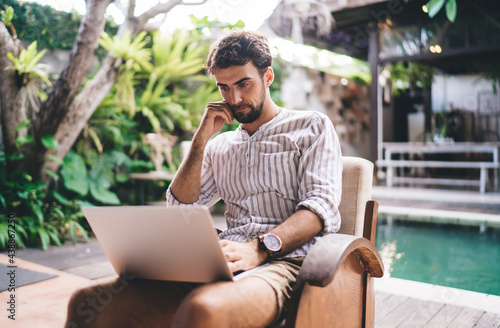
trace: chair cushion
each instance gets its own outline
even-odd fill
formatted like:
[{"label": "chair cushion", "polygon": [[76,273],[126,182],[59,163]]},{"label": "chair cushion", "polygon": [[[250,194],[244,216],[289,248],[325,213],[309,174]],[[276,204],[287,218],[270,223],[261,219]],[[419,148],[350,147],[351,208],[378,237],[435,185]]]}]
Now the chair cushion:
[{"label": "chair cushion", "polygon": [[343,156],[343,163],[342,188],[342,197],[339,209],[342,221],[340,229],[338,233],[353,235],[358,236],[363,236],[364,220],[366,202],[371,199],[372,186],[373,180],[373,163],[363,158],[357,157]]}]

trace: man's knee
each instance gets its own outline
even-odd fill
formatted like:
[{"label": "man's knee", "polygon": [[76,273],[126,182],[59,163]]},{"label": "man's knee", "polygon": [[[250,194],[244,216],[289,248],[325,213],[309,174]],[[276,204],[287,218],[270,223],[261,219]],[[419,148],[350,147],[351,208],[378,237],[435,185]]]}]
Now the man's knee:
[{"label": "man's knee", "polygon": [[226,306],[224,302],[224,295],[220,295],[208,289],[200,288],[191,293],[182,303],[177,314],[177,320],[184,322],[188,321],[194,326],[198,326],[197,323],[202,323],[204,327],[220,327],[221,322],[228,315]]},{"label": "man's knee", "polygon": [[128,282],[121,278],[109,284],[86,287],[76,291],[72,295],[68,305],[68,315],[66,324],[66,328],[87,327],[91,327],[96,326],[97,318],[102,314],[104,310],[124,289]]},{"label": "man's knee", "polygon": [[97,303],[95,295],[94,288],[90,287],[86,287],[88,288],[81,289],[74,292],[68,304],[68,314],[66,323],[65,328],[69,328],[92,327],[97,315],[102,309]]}]

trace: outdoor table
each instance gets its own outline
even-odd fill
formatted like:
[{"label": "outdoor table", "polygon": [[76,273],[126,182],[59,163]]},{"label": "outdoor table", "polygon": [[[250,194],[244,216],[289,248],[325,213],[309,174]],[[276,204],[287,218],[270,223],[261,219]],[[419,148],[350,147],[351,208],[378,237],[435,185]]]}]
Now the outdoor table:
[{"label": "outdoor table", "polygon": [[140,204],[144,204],[145,203],[144,198],[145,200],[144,193],[145,191],[144,182],[148,180],[157,180],[172,181],[175,175],[175,171],[174,173],[162,171],[150,171],[152,172],[142,173],[133,173],[129,174],[129,177],[134,180],[138,180],[141,182],[139,186]]}]

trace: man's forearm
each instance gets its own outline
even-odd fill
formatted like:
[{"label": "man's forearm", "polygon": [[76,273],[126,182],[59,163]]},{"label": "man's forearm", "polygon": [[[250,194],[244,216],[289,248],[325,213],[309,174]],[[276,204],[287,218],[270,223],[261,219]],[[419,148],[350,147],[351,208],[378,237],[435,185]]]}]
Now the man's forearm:
[{"label": "man's forearm", "polygon": [[200,197],[201,183],[201,176],[204,153],[206,143],[195,142],[194,139],[187,156],[183,161],[176,174],[171,184],[170,190],[175,198],[180,202],[187,204],[194,203]]},{"label": "man's forearm", "polygon": [[201,188],[201,177],[203,162],[204,152],[209,139],[220,130],[225,123],[230,124],[234,121],[231,110],[224,101],[216,102],[208,103],[203,117],[197,131],[194,136],[190,150],[186,158],[181,165],[171,185],[170,190],[174,197],[180,202],[188,204],[196,202],[200,196]]},{"label": "man's forearm", "polygon": [[323,222],[321,218],[309,209],[303,208],[296,212],[280,225],[269,232],[278,235],[282,241],[282,249],[281,254],[288,254],[306,243],[323,230]]}]

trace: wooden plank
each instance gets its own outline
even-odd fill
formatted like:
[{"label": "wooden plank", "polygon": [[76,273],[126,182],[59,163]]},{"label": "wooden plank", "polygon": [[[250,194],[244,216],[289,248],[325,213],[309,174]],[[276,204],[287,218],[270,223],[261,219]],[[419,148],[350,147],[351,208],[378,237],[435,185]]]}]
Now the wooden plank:
[{"label": "wooden plank", "polygon": [[0,319],[0,327],[19,328],[33,327],[40,328],[44,328],[63,327],[67,317],[64,315],[48,311],[32,304],[27,303],[18,304],[16,320],[8,319],[7,315],[4,315],[3,310]]},{"label": "wooden plank", "polygon": [[[87,279],[56,270],[16,258],[16,265],[20,268],[59,275],[55,278],[16,288],[16,297],[20,301],[19,318],[23,320],[15,321],[22,323],[21,327],[60,327],[62,322],[66,319],[67,305],[72,293],[77,289],[88,285],[91,281]],[[0,263],[7,264],[9,259],[6,255],[0,253]],[[33,316],[40,319],[40,325],[31,324]],[[0,294],[0,299],[4,305],[4,297],[9,296],[7,291]]]},{"label": "wooden plank", "polygon": [[485,312],[478,321],[474,327],[475,328],[496,328],[500,327],[500,314]]},{"label": "wooden plank", "polygon": [[461,309],[461,310],[449,325],[449,327],[458,328],[472,328],[481,317],[485,311],[476,309],[468,308],[465,307]]},{"label": "wooden plank", "polygon": [[411,314],[405,319],[404,326],[406,328],[420,328],[440,311],[445,305],[444,303],[435,302],[431,301],[420,301],[417,305],[417,309],[413,308]]},{"label": "wooden plank", "polygon": [[[389,313],[380,320],[376,322],[377,328],[380,327],[388,328],[391,327],[397,327],[403,324],[406,328],[408,324],[410,324],[416,312],[419,312],[429,301],[425,301],[411,298]],[[429,313],[426,321],[442,307],[442,305],[439,305],[427,312],[432,312],[430,315]]]},{"label": "wooden plank", "polygon": [[447,304],[439,310],[428,322],[423,325],[424,328],[439,328],[448,327],[449,325],[463,308],[464,307],[453,305]]},{"label": "wooden plank", "polygon": [[381,302],[387,298],[391,296],[391,294],[383,292],[377,291],[375,293],[375,302],[376,306]]},{"label": "wooden plank", "polygon": [[379,327],[377,323],[389,314],[394,311],[403,304],[411,298],[403,296],[395,295],[391,295],[376,305],[375,318],[375,327]]}]

